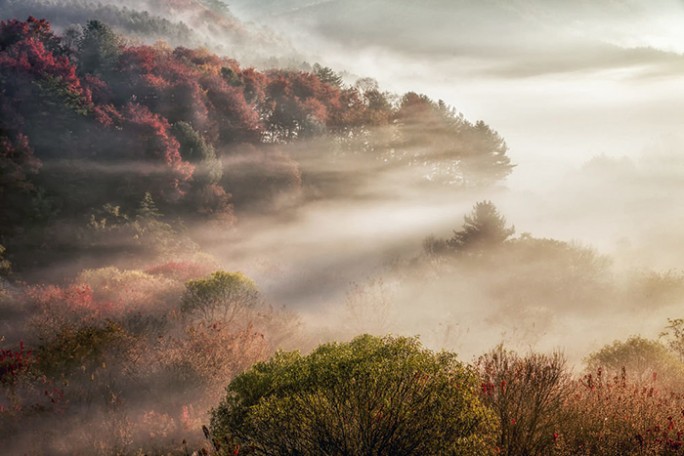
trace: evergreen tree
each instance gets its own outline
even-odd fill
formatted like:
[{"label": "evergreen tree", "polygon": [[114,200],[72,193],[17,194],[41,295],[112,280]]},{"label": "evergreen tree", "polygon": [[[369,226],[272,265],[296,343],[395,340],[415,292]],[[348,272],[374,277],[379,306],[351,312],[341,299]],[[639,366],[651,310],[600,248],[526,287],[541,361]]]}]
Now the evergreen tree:
[{"label": "evergreen tree", "polygon": [[137,211],[137,217],[140,219],[160,219],[164,215],[160,212],[155,203],[150,192],[146,192],[143,198],[140,203],[139,207]]},{"label": "evergreen tree", "polygon": [[324,67],[317,63],[313,67],[313,72],[320,80],[320,81],[325,83],[339,88],[342,87],[343,83],[341,76],[328,67]]},{"label": "evergreen tree", "polygon": [[82,73],[106,73],[112,71],[113,67],[121,53],[122,41],[112,30],[108,25],[96,20],[91,20],[87,24],[78,45],[79,69]]},{"label": "evergreen tree", "polygon": [[470,215],[465,215],[463,228],[459,231],[454,231],[454,235],[447,242],[448,246],[454,251],[458,252],[477,253],[481,253],[485,250],[499,246],[505,242],[515,231],[514,226],[506,227],[506,219],[499,213],[494,204],[490,201],[483,201],[475,204]]}]

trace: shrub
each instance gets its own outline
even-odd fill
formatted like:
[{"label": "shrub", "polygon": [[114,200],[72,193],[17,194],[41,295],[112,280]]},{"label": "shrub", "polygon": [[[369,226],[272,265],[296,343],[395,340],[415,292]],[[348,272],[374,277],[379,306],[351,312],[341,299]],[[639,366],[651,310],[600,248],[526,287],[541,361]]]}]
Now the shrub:
[{"label": "shrub", "polygon": [[624,369],[615,377],[609,378],[601,368],[573,382],[571,394],[567,397],[566,416],[555,454],[568,456],[583,455],[609,456],[616,455],[680,455],[684,449],[684,396],[666,389],[654,378],[645,382],[636,382],[630,379],[629,372]]},{"label": "shrub", "polygon": [[565,367],[565,360],[561,354],[555,353],[551,355],[533,354],[523,357],[500,346],[479,359],[477,364],[482,378],[482,392],[483,402],[495,410],[500,420],[500,428],[499,443],[501,454],[513,456],[522,455],[547,455],[554,447],[563,418],[563,405],[570,379]]},{"label": "shrub", "polygon": [[611,377],[618,375],[623,370],[629,373],[637,383],[648,381],[655,375],[662,381],[683,385],[681,380],[684,373],[684,364],[664,345],[656,341],[645,339],[641,337],[632,337],[624,341],[617,341],[590,355],[587,360],[588,371],[596,372],[600,367]]},{"label": "shrub", "polygon": [[255,455],[337,455],[360,454],[388,455],[451,454],[488,454],[492,449],[496,418],[478,399],[476,376],[449,353],[434,353],[421,347],[417,340],[408,338],[378,337],[363,335],[348,343],[324,344],[305,357],[296,352],[279,352],[267,362],[260,363],[234,379],[228,387],[228,395],[212,413],[211,428],[214,444],[220,454],[232,454],[238,448]]}]

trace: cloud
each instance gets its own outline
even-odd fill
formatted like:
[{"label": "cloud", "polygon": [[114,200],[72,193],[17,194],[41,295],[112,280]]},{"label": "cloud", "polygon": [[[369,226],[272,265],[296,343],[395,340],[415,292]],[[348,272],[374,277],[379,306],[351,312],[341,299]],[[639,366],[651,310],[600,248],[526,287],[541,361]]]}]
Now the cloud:
[{"label": "cloud", "polygon": [[680,24],[684,14],[682,3],[671,0],[661,0],[647,4],[630,1],[600,2],[567,2],[530,0],[508,1],[455,1],[434,0],[420,2],[376,0],[320,1],[288,0],[274,5],[239,0],[233,3],[240,14],[262,20],[293,38],[294,45],[305,51],[317,51],[324,60],[330,51],[357,53],[364,50],[383,49],[403,59],[439,62],[445,60],[461,63],[475,75],[515,78],[550,74],[598,71],[626,68],[633,69],[636,77],[650,77],[675,74],[683,69],[682,57],[675,49],[682,36]]}]

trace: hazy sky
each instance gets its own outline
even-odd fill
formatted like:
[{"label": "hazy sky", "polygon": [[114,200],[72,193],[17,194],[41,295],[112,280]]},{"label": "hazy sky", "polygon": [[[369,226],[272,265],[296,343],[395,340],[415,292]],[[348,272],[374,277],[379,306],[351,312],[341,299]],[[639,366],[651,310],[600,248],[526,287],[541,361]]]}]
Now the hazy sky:
[{"label": "hazy sky", "polygon": [[[340,302],[346,271],[374,270],[378,249],[392,252],[392,245],[404,245],[404,254],[417,246],[425,234],[448,236],[475,199],[491,198],[520,232],[581,242],[613,256],[618,268],[682,269],[684,216],[679,204],[684,195],[684,79],[684,2],[672,0],[639,1],[483,0],[331,0],[327,1],[295,0],[265,1],[233,0],[230,9],[241,19],[267,25],[291,40],[294,47],[309,59],[349,73],[348,83],[356,77],[375,77],[383,88],[399,93],[412,90],[446,101],[471,120],[483,119],[506,138],[515,169],[502,188],[476,195],[453,197],[448,192],[349,206],[331,204],[307,208],[297,223],[261,233],[265,239],[275,239],[265,258],[289,258],[294,272],[280,271],[300,302]],[[526,330],[545,348],[574,346],[573,354],[588,352],[615,338],[636,334],[655,336],[672,310],[646,315],[624,308],[622,315],[587,319],[581,312],[537,331],[530,322]],[[420,317],[409,313],[425,338],[425,328],[461,334],[461,352],[473,353],[482,348],[468,331],[482,333],[487,340],[518,337],[514,325],[497,325],[477,320],[477,297],[465,297],[452,309],[453,321],[463,321],[461,328],[439,327],[429,316],[444,315],[449,309],[433,310]],[[317,290],[318,283],[330,283],[326,296],[302,296],[302,290]],[[584,338],[580,348],[574,339],[578,328],[598,334],[596,339]],[[281,233],[289,232],[290,253],[277,248]],[[264,277],[276,277],[266,267]],[[310,253],[301,259],[295,251]],[[407,304],[411,299],[405,296],[398,301]],[[255,252],[245,243],[245,252]]]},{"label": "hazy sky", "polygon": [[672,0],[640,1],[613,1],[485,0],[432,0],[419,2],[379,0],[286,0],[277,2],[237,0],[230,3],[236,16],[267,24],[291,38],[296,48],[330,66],[378,79],[382,86],[396,91],[416,90],[447,101],[472,119],[485,119],[508,140],[513,158],[522,165],[511,181],[523,185],[531,175],[526,165],[543,166],[581,162],[595,154],[637,155],[663,137],[678,132],[684,120],[682,80],[684,76],[684,48],[684,2]]},{"label": "hazy sky", "polygon": [[[294,46],[310,58],[340,70],[377,79],[384,88],[401,93],[410,90],[423,92],[436,99],[443,99],[472,120],[483,119],[506,138],[513,161],[519,165],[506,183],[518,194],[520,203],[532,198],[537,207],[554,204],[551,198],[569,199],[567,182],[594,156],[627,157],[637,161],[651,160],[654,154],[679,156],[682,152],[684,111],[684,2],[676,0],[635,1],[631,0],[565,2],[558,0],[430,0],[421,2],[378,0],[302,0],[260,1],[236,0],[230,3],[232,11],[241,19],[268,25],[291,39]],[[572,236],[573,229],[579,239],[609,245],[614,235],[610,223],[597,219],[592,229],[597,236],[586,235],[577,222],[562,231],[563,219],[548,235]],[[638,190],[606,186],[602,192],[621,194]],[[590,207],[579,218],[594,217]],[[612,210],[624,211],[613,203],[604,209]],[[535,233],[544,228],[536,224]]]}]

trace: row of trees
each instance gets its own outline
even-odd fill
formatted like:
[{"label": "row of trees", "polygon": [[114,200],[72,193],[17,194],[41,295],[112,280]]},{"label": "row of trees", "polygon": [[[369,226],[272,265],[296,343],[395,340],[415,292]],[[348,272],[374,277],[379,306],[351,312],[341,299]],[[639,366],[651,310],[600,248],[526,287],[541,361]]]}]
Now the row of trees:
[{"label": "row of trees", "polygon": [[[681,414],[684,398],[680,393],[682,362],[676,363],[679,371],[659,380],[634,376],[631,367],[646,355],[653,368],[664,358],[642,347],[663,348],[657,343],[634,338],[603,349],[590,357],[589,369],[584,375],[572,377],[561,353],[519,355],[500,346],[479,358],[471,367],[457,361],[452,353],[434,353],[421,347],[415,339],[391,337],[379,338],[366,335],[347,343],[325,344],[304,357],[296,353],[281,353],[237,376],[228,386],[226,398],[212,412],[211,429],[205,430],[217,455],[248,454],[348,455],[355,454],[400,455],[562,455],[676,455],[684,449],[684,419]],[[611,356],[617,349],[623,353],[619,360]]]}]

